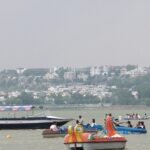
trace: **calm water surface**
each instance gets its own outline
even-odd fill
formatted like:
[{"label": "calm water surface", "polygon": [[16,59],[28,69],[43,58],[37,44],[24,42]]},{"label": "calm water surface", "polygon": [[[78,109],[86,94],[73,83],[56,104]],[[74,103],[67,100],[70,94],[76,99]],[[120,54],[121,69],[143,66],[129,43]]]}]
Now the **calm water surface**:
[{"label": "calm water surface", "polygon": [[[0,130],[0,150],[65,150],[65,147],[63,143],[63,138],[52,138],[54,139],[47,138],[43,138],[42,135],[42,131],[44,130]],[[104,117],[106,113],[112,113],[114,117],[115,116],[122,115],[122,116],[127,113],[138,113],[142,115],[146,112],[149,116],[150,114],[150,113],[149,109],[126,109],[120,108],[116,109],[108,108],[83,108],[85,109],[77,108],[68,109],[56,109],[50,110],[50,114],[53,115],[72,118],[76,119],[80,113],[84,118],[85,122],[90,122],[92,118],[95,118],[97,122],[103,124]],[[150,128],[150,120],[145,120],[145,122],[148,132],[147,134],[131,134],[125,135],[128,141],[126,146],[126,150],[150,150],[150,132],[149,134]],[[136,122],[137,121],[135,121],[131,123],[133,123],[135,126]],[[68,123],[72,125],[73,122]],[[9,139],[8,136],[12,136]]]}]

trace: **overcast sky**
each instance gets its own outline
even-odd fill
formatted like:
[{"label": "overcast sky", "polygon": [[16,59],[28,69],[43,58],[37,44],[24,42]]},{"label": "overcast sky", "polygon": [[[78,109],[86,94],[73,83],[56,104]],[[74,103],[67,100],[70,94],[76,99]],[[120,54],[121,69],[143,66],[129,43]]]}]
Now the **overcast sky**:
[{"label": "overcast sky", "polygon": [[0,68],[16,68],[20,67],[35,68],[61,66],[84,67],[89,66],[112,65],[125,65],[130,64],[142,66],[150,66],[150,0],[0,0]]}]

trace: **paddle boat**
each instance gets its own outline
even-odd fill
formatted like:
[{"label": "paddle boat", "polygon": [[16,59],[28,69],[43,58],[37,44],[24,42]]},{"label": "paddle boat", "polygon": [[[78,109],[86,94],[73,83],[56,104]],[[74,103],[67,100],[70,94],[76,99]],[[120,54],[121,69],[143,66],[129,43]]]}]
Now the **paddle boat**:
[{"label": "paddle boat", "polygon": [[76,127],[69,126],[68,129],[68,134],[65,136],[64,141],[65,146],[66,144],[67,150],[74,150],[72,149],[81,150],[101,150],[108,149],[106,150],[119,149],[124,149],[127,141],[124,137],[118,134],[117,133],[114,128],[111,116],[108,115],[106,118],[106,124],[105,122],[107,132],[106,134],[102,136],[102,135],[100,136],[96,134],[86,133],[83,132],[83,127],[79,125],[75,126]]},{"label": "paddle boat", "polygon": [[[147,130],[144,128],[142,128],[138,127],[140,128],[136,127],[129,127],[121,125],[117,126],[115,126],[116,131],[121,134],[142,134],[140,133],[144,134],[142,133],[147,133]],[[102,125],[98,124],[92,127],[88,126],[88,124],[83,126],[85,127],[84,128],[88,130],[91,128],[92,129],[94,129],[98,131],[104,130],[105,131],[104,127]]]},{"label": "paddle boat", "polygon": [[53,131],[49,129],[46,129],[42,132],[43,138],[50,138],[63,137],[66,135],[66,131],[59,130],[57,131]]}]

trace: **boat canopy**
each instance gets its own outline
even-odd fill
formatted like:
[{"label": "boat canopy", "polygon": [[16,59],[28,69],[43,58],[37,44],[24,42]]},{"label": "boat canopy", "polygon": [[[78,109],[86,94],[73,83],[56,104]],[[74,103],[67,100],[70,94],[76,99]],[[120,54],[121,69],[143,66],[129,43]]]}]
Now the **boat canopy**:
[{"label": "boat canopy", "polygon": [[32,109],[33,108],[35,107],[32,105],[26,105],[20,106],[16,105],[14,106],[0,106],[0,111],[28,111]]}]

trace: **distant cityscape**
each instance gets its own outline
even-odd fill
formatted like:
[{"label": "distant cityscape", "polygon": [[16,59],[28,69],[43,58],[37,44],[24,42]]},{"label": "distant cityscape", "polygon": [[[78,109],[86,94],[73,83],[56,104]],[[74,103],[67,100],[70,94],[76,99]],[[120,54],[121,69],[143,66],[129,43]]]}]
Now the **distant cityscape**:
[{"label": "distant cityscape", "polygon": [[8,69],[0,70],[0,105],[12,105],[35,104],[63,105],[72,104],[88,104],[111,105],[145,105],[150,106],[150,67],[141,67],[134,65],[127,65],[125,66],[100,66],[81,68],[60,67],[46,68],[36,68],[30,69],[26,68]]}]

